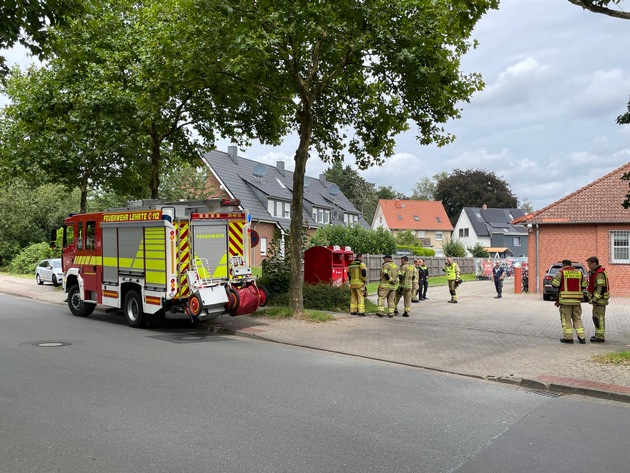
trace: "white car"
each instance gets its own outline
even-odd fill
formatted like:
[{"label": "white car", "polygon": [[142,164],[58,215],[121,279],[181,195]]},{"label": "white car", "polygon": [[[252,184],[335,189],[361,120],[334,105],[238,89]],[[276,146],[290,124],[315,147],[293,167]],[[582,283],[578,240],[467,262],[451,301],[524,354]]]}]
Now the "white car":
[{"label": "white car", "polygon": [[61,265],[61,259],[45,259],[38,264],[35,271],[35,278],[38,285],[41,285],[45,282],[49,282],[58,287],[62,283],[64,275]]}]

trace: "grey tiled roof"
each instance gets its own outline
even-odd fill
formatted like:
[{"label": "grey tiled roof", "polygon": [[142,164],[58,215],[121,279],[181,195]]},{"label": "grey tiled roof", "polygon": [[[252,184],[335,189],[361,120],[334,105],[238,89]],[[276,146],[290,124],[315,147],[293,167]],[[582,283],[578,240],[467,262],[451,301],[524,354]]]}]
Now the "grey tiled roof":
[{"label": "grey tiled roof", "polygon": [[[267,198],[289,202],[292,198],[293,180],[293,172],[285,169],[283,173],[278,167],[264,164],[240,157],[236,157],[236,164],[226,152],[214,150],[202,156],[231,196],[240,199],[242,207],[249,210],[252,219],[276,223],[288,231],[290,224],[290,219],[274,217],[267,211]],[[334,196],[329,193],[332,184],[322,179],[305,176],[304,203],[303,219],[311,227],[319,227],[323,224],[316,223],[312,217],[312,210],[313,206],[331,211],[331,219],[333,224],[343,224],[343,214],[347,213],[359,216],[359,224],[366,229],[371,228],[360,213],[341,192]],[[258,176],[254,175],[255,166],[257,171]]]},{"label": "grey tiled roof", "polygon": [[519,209],[489,208],[486,209],[474,207],[463,207],[478,237],[488,237],[492,234],[519,235],[527,234],[526,227],[519,225],[513,225],[512,221],[526,214],[525,210]]}]

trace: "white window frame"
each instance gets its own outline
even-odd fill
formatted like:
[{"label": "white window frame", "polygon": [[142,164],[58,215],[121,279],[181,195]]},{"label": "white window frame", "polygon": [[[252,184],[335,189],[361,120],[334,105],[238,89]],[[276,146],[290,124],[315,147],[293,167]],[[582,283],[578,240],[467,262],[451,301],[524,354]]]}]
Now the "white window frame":
[{"label": "white window frame", "polygon": [[359,222],[359,216],[355,214],[344,213],[344,224],[347,226],[353,226],[358,224]]},{"label": "white window frame", "polygon": [[610,262],[620,264],[630,264],[630,231],[626,230],[610,230]]},{"label": "white window frame", "polygon": [[288,202],[280,201],[272,199],[268,199],[268,206],[267,211],[274,217],[281,218],[285,218],[290,219],[290,203]]},{"label": "white window frame", "polygon": [[313,220],[318,223],[323,224],[329,224],[330,222],[330,210],[316,207],[313,207],[312,214]]},{"label": "white window frame", "polygon": [[519,247],[522,245],[522,241],[520,236],[514,236],[513,239],[513,246],[518,247]]},{"label": "white window frame", "polygon": [[261,236],[259,245],[260,247],[260,255],[262,256],[266,256],[267,254],[267,239],[266,237],[262,237]]},{"label": "white window frame", "polygon": [[435,232],[435,237],[436,241],[442,241],[443,239],[443,232]]}]

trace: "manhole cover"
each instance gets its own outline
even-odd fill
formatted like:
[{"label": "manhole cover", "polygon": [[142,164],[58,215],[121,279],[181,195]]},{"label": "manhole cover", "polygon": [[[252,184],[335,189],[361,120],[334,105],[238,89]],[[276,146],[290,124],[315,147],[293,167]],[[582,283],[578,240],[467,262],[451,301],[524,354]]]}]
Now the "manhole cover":
[{"label": "manhole cover", "polygon": [[189,333],[185,333],[173,335],[173,334],[166,335],[152,336],[149,338],[166,341],[173,343],[178,343],[182,344],[191,343],[201,343],[205,342],[227,340],[226,338],[213,333],[198,333],[193,332]]},{"label": "manhole cover", "polygon": [[70,346],[71,344],[70,342],[58,341],[38,341],[36,342],[32,342],[28,343],[28,345],[38,347],[46,347],[44,348],[53,347],[57,347]]}]

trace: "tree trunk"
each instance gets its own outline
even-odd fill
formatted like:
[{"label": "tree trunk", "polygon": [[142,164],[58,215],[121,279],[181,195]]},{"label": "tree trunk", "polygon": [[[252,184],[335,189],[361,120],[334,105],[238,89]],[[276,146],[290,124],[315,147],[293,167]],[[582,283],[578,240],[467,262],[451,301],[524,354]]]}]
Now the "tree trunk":
[{"label": "tree trunk", "polygon": [[158,199],[159,195],[159,187],[160,181],[159,177],[160,165],[160,143],[161,141],[155,128],[155,124],[151,124],[151,129],[151,168],[150,183],[151,199]]},{"label": "tree trunk", "polygon": [[289,306],[295,316],[303,313],[303,281],[302,260],[303,246],[302,242],[304,233],[303,224],[303,199],[304,181],[312,133],[313,122],[310,104],[304,101],[302,109],[299,113],[300,121],[300,143],[295,155],[295,169],[293,177],[293,191],[291,207],[290,246],[290,283]]},{"label": "tree trunk", "polygon": [[80,192],[80,213],[83,213],[81,214],[87,213],[87,204],[88,190],[88,186],[87,179],[85,182],[81,182],[79,186]]}]

